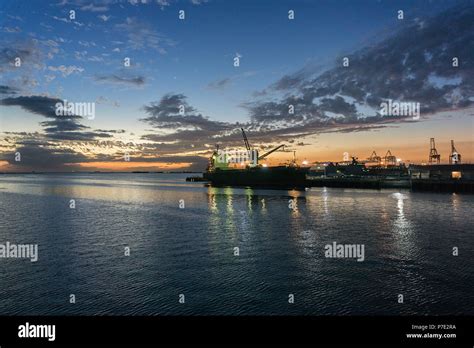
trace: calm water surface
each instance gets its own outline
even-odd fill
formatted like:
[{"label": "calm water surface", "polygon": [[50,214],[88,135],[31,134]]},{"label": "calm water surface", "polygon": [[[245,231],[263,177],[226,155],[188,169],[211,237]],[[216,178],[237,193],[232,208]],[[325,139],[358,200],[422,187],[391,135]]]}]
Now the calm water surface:
[{"label": "calm water surface", "polygon": [[[0,259],[0,314],[41,315],[73,314],[94,315],[208,315],[212,314],[241,315],[267,314],[284,315],[347,315],[474,314],[474,195],[421,193],[393,190],[369,190],[313,188],[305,192],[264,190],[208,188],[199,183],[185,183],[185,174],[53,174],[49,175],[0,175],[0,243],[38,243],[40,259],[35,263],[22,259]],[[324,257],[324,246],[333,242],[365,244],[365,261],[357,262],[353,259],[328,259]],[[404,294],[405,303],[397,304],[397,294]],[[76,304],[69,304],[69,294],[76,294]],[[295,304],[288,304],[288,294],[295,294]],[[131,248],[131,256],[123,256],[126,245]],[[70,199],[76,200],[76,209],[69,209]],[[459,247],[459,256],[452,256],[453,246]],[[178,303],[179,294],[185,294],[185,304]],[[234,256],[234,247],[239,247],[240,256]],[[291,199],[298,209],[289,209]],[[184,209],[179,209],[180,200],[184,200]]]}]

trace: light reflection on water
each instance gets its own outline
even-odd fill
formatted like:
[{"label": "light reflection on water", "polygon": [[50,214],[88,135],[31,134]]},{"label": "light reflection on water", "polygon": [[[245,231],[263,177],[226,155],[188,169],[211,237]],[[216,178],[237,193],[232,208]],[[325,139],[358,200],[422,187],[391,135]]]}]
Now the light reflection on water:
[{"label": "light reflection on water", "polygon": [[[366,190],[313,188],[304,192],[234,188],[215,188],[183,181],[186,175],[156,174],[57,174],[53,175],[0,175],[0,241],[37,242],[40,246],[40,261],[34,265],[16,260],[3,260],[0,269],[0,313],[13,314],[350,314],[474,314],[474,264],[470,256],[474,251],[472,210],[474,198],[468,195],[427,194],[393,190]],[[333,242],[365,244],[365,262],[344,259],[332,260],[324,258],[324,246]],[[75,290],[84,301],[72,308],[58,300]],[[175,297],[178,291],[186,292],[187,306],[176,305]],[[394,299],[401,291],[409,301],[399,307]],[[286,300],[289,293],[296,293],[296,304],[289,306]],[[453,245],[460,246],[461,252],[457,259],[450,254]],[[125,245],[131,246],[132,255],[129,259],[122,257]],[[77,209],[69,209],[69,199],[76,199]],[[240,247],[240,257],[233,256],[234,247]],[[178,208],[181,198],[185,203],[185,209]]]}]

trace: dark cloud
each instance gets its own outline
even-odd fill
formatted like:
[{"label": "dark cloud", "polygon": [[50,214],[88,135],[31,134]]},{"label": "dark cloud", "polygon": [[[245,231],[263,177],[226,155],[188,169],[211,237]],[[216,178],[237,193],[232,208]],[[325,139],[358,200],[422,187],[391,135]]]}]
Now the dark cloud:
[{"label": "dark cloud", "polygon": [[[414,20],[390,37],[372,46],[347,55],[349,59],[349,67],[342,67],[342,57],[337,60],[334,67],[321,74],[320,67],[306,67],[292,74],[286,75],[266,89],[263,97],[268,97],[269,91],[282,92],[286,95],[281,99],[259,100],[242,104],[249,112],[253,122],[286,122],[290,131],[296,125],[316,126],[316,130],[322,129],[328,124],[354,124],[386,121],[378,115],[380,108],[380,103],[388,99],[401,102],[420,102],[421,112],[427,114],[450,108],[461,108],[473,105],[474,85],[474,69],[470,68],[474,49],[474,5],[463,5],[451,9],[432,18]],[[452,57],[459,57],[459,67],[455,69],[452,65]],[[295,106],[295,115],[289,114],[288,109],[290,104]],[[399,118],[389,117],[392,122],[400,122]]]},{"label": "dark cloud", "polygon": [[284,121],[288,123],[288,125],[304,121],[309,118],[316,119],[323,119],[324,117],[320,110],[303,98],[296,96],[290,96],[282,100],[278,101],[250,102],[242,104],[249,112],[252,122],[270,124],[279,121]]},{"label": "dark cloud", "polygon": [[115,74],[111,74],[113,75],[108,75],[96,76],[95,79],[98,82],[102,83],[106,83],[122,85],[138,86],[142,86],[144,85],[146,80],[145,77],[141,76],[122,76]]},{"label": "dark cloud", "polygon": [[105,133],[118,134],[122,134],[126,132],[124,129],[112,130],[96,129],[97,132]]},{"label": "dark cloud", "polygon": [[81,130],[89,128],[85,126],[78,123],[73,120],[69,119],[65,119],[57,118],[51,121],[45,121],[40,123],[44,128],[45,126],[44,131],[47,133],[53,133],[69,131],[76,131]]},{"label": "dark cloud", "polygon": [[50,139],[60,141],[60,140],[75,141],[90,141],[99,138],[112,138],[111,131],[89,131],[90,127],[85,126],[80,123],[82,116],[74,115],[56,116],[56,103],[63,103],[63,100],[44,96],[20,96],[5,98],[0,100],[0,105],[11,106],[19,106],[25,110],[35,114],[40,115],[49,119],[48,121],[40,122],[40,126],[44,127],[45,136]]},{"label": "dark cloud", "polygon": [[0,94],[11,95],[17,94],[19,90],[16,88],[4,85],[0,85]]},{"label": "dark cloud", "polygon": [[187,103],[186,98],[183,94],[167,94],[158,102],[153,102],[149,105],[144,106],[145,113],[151,115],[141,120],[156,128],[170,128],[183,135],[192,132],[198,132],[202,135],[209,134],[214,134],[227,130],[231,128],[228,123],[210,120],[202,115],[193,107]]},{"label": "dark cloud", "polygon": [[113,136],[105,133],[91,132],[80,132],[62,131],[64,132],[47,133],[46,136],[50,139],[61,141],[89,141],[93,140],[97,138],[110,138]]},{"label": "dark cloud", "polygon": [[323,111],[328,111],[333,113],[340,114],[344,115],[344,117],[349,118],[357,116],[357,111],[355,106],[345,101],[345,99],[339,96],[334,97],[336,98],[323,98],[319,104],[319,108]]},{"label": "dark cloud", "polygon": [[[282,91],[294,90],[300,87],[304,81],[306,81],[310,78],[315,76],[319,74],[325,70],[325,65],[321,64],[317,61],[312,60],[307,62],[304,67],[293,73],[285,75],[274,83],[268,87],[269,90]],[[257,96],[263,92],[257,93],[253,93]]]},{"label": "dark cloud", "polygon": [[[12,166],[12,170],[25,171],[70,171],[78,168],[74,164],[87,161],[87,157],[84,155],[69,149],[43,147],[36,144],[28,144],[17,147],[14,152],[10,153],[6,152],[0,153],[0,160],[7,161]],[[15,152],[19,152],[21,156],[21,161],[15,161]]]},{"label": "dark cloud", "polygon": [[[20,96],[18,97],[13,97],[5,98],[0,100],[0,105],[11,106],[19,106],[25,110],[35,114],[50,118],[57,118],[55,105],[64,101],[57,98],[52,98],[44,96]],[[60,116],[66,118],[77,118],[80,116]]]},{"label": "dark cloud", "polygon": [[109,138],[113,136],[105,132],[99,131],[84,131],[91,128],[78,123],[76,120],[59,118],[59,117],[54,120],[50,121],[45,121],[40,123],[44,128],[45,134],[47,138],[56,140],[79,141],[85,141],[92,140],[96,138]]}]

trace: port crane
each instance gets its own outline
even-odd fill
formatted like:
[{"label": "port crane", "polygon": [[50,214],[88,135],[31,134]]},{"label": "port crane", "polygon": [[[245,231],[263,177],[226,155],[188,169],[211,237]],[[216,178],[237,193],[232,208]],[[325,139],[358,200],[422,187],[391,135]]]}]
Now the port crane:
[{"label": "port crane", "polygon": [[384,158],[386,167],[387,166],[392,165],[396,165],[397,160],[396,156],[393,156],[390,150],[388,150]]},{"label": "port crane", "polygon": [[451,153],[449,158],[450,164],[457,164],[461,162],[461,155],[456,149],[454,145],[454,141],[452,139],[451,142]]},{"label": "port crane", "polygon": [[434,138],[430,138],[430,148],[429,161],[430,165],[432,163],[440,163],[440,153],[439,155],[435,146],[435,140]]},{"label": "port crane", "polygon": [[374,150],[370,157],[367,158],[366,162],[373,163],[378,163],[376,164],[380,165],[382,158],[376,154],[376,151]]}]

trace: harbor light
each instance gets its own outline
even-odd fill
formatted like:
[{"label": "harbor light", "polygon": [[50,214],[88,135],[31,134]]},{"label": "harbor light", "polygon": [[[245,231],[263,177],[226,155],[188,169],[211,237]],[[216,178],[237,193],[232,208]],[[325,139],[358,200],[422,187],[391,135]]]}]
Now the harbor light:
[{"label": "harbor light", "polygon": [[304,165],[308,165],[308,161],[306,160],[305,160],[301,163]]}]

